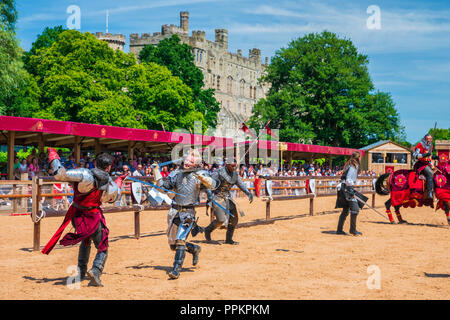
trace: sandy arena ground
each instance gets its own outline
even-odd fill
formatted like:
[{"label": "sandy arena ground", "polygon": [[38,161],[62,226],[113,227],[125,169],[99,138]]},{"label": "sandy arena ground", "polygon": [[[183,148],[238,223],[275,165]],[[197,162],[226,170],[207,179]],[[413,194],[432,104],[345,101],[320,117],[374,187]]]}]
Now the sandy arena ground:
[{"label": "sandy arena ground", "polygon": [[[403,216],[409,225],[392,225],[376,214],[365,209],[358,216],[358,228],[364,235],[360,237],[334,235],[338,217],[334,207],[335,197],[316,199],[314,217],[308,216],[309,200],[281,201],[272,203],[272,217],[279,218],[272,224],[237,229],[234,239],[241,243],[237,246],[224,245],[225,229],[215,231],[212,236],[215,242],[211,244],[205,243],[203,233],[190,240],[202,246],[199,264],[192,268],[192,256],[187,253],[181,276],[178,280],[168,280],[167,272],[172,266],[174,253],[168,249],[166,234],[166,211],[146,212],[141,214],[141,239],[134,239],[133,212],[106,214],[106,220],[110,230],[110,250],[102,281],[105,287],[101,288],[88,286],[89,281],[83,281],[79,289],[66,286],[66,278],[72,273],[69,268],[77,263],[78,246],[66,248],[57,246],[49,256],[32,251],[32,222],[28,216],[0,216],[0,299],[283,299],[450,299],[450,281],[449,228],[442,210],[436,213],[430,208],[402,209]],[[239,222],[247,222],[265,217],[265,203],[257,198],[251,206],[246,199],[238,199],[246,214]],[[45,245],[64,218],[44,218],[41,224],[41,246]],[[371,264],[379,267],[381,278],[381,289],[368,289],[367,282],[372,273],[368,268]],[[205,226],[209,221],[204,208],[197,210],[200,225]],[[381,206],[385,198],[377,196],[378,211],[385,212]],[[95,254],[95,248],[91,253],[91,263]],[[345,231],[350,227],[347,219]]]}]

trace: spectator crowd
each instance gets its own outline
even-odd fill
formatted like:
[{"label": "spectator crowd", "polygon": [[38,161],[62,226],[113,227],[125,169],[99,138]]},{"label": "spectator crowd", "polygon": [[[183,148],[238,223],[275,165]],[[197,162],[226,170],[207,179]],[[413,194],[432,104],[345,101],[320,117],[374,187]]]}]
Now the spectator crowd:
[{"label": "spectator crowd", "polygon": [[[241,164],[237,169],[242,179],[252,179],[258,176],[277,176],[284,177],[307,176],[341,176],[343,171],[343,166],[338,166],[320,165],[312,163],[297,164],[286,165],[280,166],[276,169],[271,166],[267,166],[262,164],[254,165]],[[143,153],[135,153],[133,159],[128,158],[122,153],[117,152],[113,154],[114,160],[111,172],[114,175],[120,175],[126,173],[134,177],[144,176],[148,177],[152,176],[151,164],[155,162],[159,163],[166,162],[170,160],[169,156],[159,155],[150,155]],[[19,157],[15,157],[14,168],[15,178],[18,180],[30,180],[36,175],[48,175],[50,168],[46,154],[42,152],[37,155],[34,148],[28,157],[19,161]],[[61,163],[68,169],[85,168],[91,169],[95,167],[95,158],[86,153],[81,156],[79,163],[76,163],[75,158],[72,153],[68,157],[58,150],[61,159]],[[223,162],[212,164],[203,163],[203,168],[208,171],[212,172],[223,166]],[[177,166],[175,164],[164,166],[160,169],[164,178],[169,175]],[[360,172],[360,176],[375,177],[376,173],[370,170]]]}]

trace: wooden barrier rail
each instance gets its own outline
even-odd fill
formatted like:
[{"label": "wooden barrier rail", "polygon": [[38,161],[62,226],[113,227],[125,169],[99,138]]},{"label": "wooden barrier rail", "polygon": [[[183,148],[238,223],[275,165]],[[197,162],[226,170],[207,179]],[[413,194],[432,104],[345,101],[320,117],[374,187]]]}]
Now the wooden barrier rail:
[{"label": "wooden barrier rail", "polygon": [[[40,225],[42,217],[60,217],[66,214],[67,210],[48,210],[44,212],[41,201],[44,198],[62,197],[73,196],[73,193],[46,193],[42,192],[42,186],[57,183],[65,183],[57,180],[52,177],[40,177],[36,176],[30,181],[21,181],[13,180],[9,181],[1,180],[0,185],[12,185],[13,187],[13,194],[0,195],[0,199],[10,198],[14,200],[28,198],[32,198],[31,217],[34,224],[33,233],[33,250],[40,250]],[[265,221],[263,220],[241,224],[238,226],[248,226],[263,223],[272,223],[275,221],[270,217],[271,202],[276,201],[281,201],[305,199],[309,199],[309,215],[314,216],[314,199],[317,197],[336,196],[336,192],[329,192],[325,193],[319,192],[319,190],[336,188],[336,186],[328,186],[316,185],[314,194],[309,192],[308,186],[287,186],[274,186],[271,190],[291,190],[306,189],[306,194],[302,195],[276,195],[271,198],[263,195],[262,200],[266,202],[266,210]],[[145,211],[166,210],[170,209],[169,205],[152,206],[150,205],[145,206],[136,204],[131,206],[105,206],[102,211],[105,214],[130,211],[134,212],[134,232],[136,240],[140,238],[140,213]],[[303,177],[259,177],[265,180],[282,181],[303,181],[307,182],[313,179],[321,181],[334,181],[337,183],[340,177],[316,177],[307,176]],[[14,194],[15,188],[20,185],[28,187],[31,185],[31,194]],[[375,207],[375,191],[372,190],[368,191],[360,190],[364,194],[372,194],[372,207]],[[153,181],[152,177],[133,177],[142,181]],[[367,188],[373,186],[370,184],[363,184],[355,187]],[[374,177],[358,177],[362,180],[372,180]],[[248,181],[255,183],[255,179],[243,179],[244,182]],[[198,207],[205,207],[207,203],[201,202]],[[122,194],[130,194],[130,191],[123,190]],[[124,180],[125,183],[131,183],[131,181]],[[252,186],[249,190],[256,190]],[[231,190],[239,190],[237,187]],[[213,219],[212,213],[210,218]]]}]

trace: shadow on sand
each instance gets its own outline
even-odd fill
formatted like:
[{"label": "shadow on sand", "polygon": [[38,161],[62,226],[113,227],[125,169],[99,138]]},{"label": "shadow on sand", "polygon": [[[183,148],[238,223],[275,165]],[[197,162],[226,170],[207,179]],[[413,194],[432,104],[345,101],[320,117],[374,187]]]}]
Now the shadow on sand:
[{"label": "shadow on sand", "polygon": [[435,278],[450,278],[450,274],[436,274],[428,273],[424,272],[424,274],[426,277]]},{"label": "shadow on sand", "polygon": [[68,277],[52,278],[36,278],[29,276],[23,276],[24,279],[27,280],[33,281],[37,283],[46,283],[53,282],[53,285],[64,285],[64,287],[67,283],[67,281]]},{"label": "shadow on sand", "polygon": [[403,223],[397,223],[393,224],[389,222],[381,221],[363,221],[365,222],[379,224],[393,225],[412,226],[420,226],[438,228],[442,228],[447,229],[450,227],[447,225],[436,225],[432,224],[416,223],[407,222]]}]

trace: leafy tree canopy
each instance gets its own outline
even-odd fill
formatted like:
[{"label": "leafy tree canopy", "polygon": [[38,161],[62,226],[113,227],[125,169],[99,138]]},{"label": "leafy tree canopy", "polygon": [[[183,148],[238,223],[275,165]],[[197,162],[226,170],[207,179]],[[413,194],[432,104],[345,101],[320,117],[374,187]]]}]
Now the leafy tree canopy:
[{"label": "leafy tree canopy", "polygon": [[251,127],[260,128],[271,119],[271,127],[280,129],[280,140],[294,142],[311,139],[317,144],[347,147],[361,147],[382,139],[401,140],[404,136],[397,111],[390,95],[379,91],[373,93],[374,88],[368,72],[368,57],[360,54],[350,40],[338,38],[334,33],[325,31],[319,34],[312,33],[290,42],[288,46],[277,51],[261,80],[271,84],[270,90],[266,98],[259,101],[253,108],[254,115],[250,121]]},{"label": "leafy tree canopy", "polygon": [[149,45],[144,46],[139,55],[139,59],[143,62],[153,62],[165,66],[171,71],[172,75],[179,77],[185,84],[191,88],[193,95],[194,104],[197,111],[204,115],[207,126],[215,128],[217,124],[217,114],[220,110],[220,107],[214,96],[214,89],[203,89],[204,85],[204,81],[203,74],[199,68],[195,65],[191,47],[182,43],[178,35],[173,35],[169,38],[166,38],[159,42],[157,46]]},{"label": "leafy tree canopy", "polygon": [[138,128],[161,129],[163,124],[168,131],[180,127],[185,127],[197,120],[204,120],[203,116],[195,111],[191,89],[178,78],[173,76],[167,68],[153,64],[137,64],[133,53],[126,54],[119,50],[113,50],[104,42],[97,39],[90,33],[81,33],[75,30],[66,30],[58,33],[49,47],[44,43],[34,54],[30,55],[27,67],[32,74],[40,90],[39,101],[40,110],[33,113],[33,117]]},{"label": "leafy tree canopy", "polygon": [[23,88],[27,76],[22,64],[22,51],[20,47],[13,31],[6,28],[4,24],[0,22],[0,114],[7,114],[14,103],[14,97],[18,90]]},{"label": "leafy tree canopy", "polygon": [[[29,66],[29,60],[32,55],[36,55],[37,50],[44,48],[49,48],[58,38],[59,34],[61,34],[64,30],[62,26],[56,26],[52,28],[46,27],[42,33],[37,37],[36,41],[32,43],[32,46],[30,50],[24,53],[24,60],[25,66]],[[33,70],[28,70],[29,72],[33,72]]]},{"label": "leafy tree canopy", "polygon": [[0,23],[3,24],[6,30],[15,31],[15,24],[17,20],[18,14],[15,5],[15,0],[0,0]]}]

